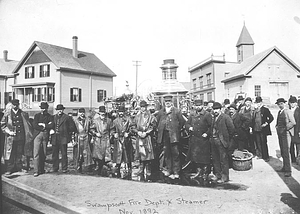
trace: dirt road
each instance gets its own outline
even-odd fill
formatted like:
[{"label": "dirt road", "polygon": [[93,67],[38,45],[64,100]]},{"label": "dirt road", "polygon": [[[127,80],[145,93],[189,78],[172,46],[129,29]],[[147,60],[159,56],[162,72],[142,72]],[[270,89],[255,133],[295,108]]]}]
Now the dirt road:
[{"label": "dirt road", "polygon": [[32,171],[26,175],[12,177],[14,180],[43,191],[56,197],[61,200],[61,203],[68,202],[77,207],[83,207],[87,209],[87,213],[98,214],[106,213],[117,214],[133,213],[136,214],[159,214],[170,213],[174,214],[201,213],[243,213],[247,214],[252,213],[268,213],[272,214],[287,213],[300,213],[300,166],[293,164],[292,171],[292,177],[285,178],[283,173],[274,171],[281,168],[282,164],[282,160],[276,157],[276,152],[279,148],[276,134],[273,127],[273,135],[268,138],[270,155],[272,156],[269,162],[259,159],[253,159],[253,169],[246,171],[235,171],[230,168],[230,180],[229,184],[219,185],[211,188],[207,187],[187,186],[162,183],[149,183],[97,176],[93,175],[80,174],[71,169],[68,174],[60,173],[48,173],[33,178]]}]

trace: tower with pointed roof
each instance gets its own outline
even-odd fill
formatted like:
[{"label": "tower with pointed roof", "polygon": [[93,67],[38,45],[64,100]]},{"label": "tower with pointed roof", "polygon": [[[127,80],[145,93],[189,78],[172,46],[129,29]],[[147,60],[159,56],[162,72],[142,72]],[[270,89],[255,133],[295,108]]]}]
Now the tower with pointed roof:
[{"label": "tower with pointed roof", "polygon": [[244,61],[246,59],[254,55],[254,42],[247,29],[244,22],[244,25],[237,43],[236,45],[237,49],[237,62],[240,63]]}]

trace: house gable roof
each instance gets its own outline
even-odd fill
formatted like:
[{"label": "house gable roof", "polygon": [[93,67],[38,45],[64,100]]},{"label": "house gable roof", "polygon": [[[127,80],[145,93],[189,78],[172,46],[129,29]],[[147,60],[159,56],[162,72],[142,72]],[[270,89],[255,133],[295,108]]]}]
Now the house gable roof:
[{"label": "house gable roof", "polygon": [[245,25],[244,25],[239,38],[237,43],[236,46],[237,47],[241,45],[254,45],[254,42]]},{"label": "house gable roof", "polygon": [[78,58],[73,57],[72,53],[72,49],[66,48],[45,43],[41,42],[35,41],[28,50],[17,66],[13,72],[17,73],[19,69],[25,62],[36,47],[39,47],[41,51],[43,51],[48,58],[52,61],[59,70],[67,70],[76,72],[89,73],[87,74],[93,73],[93,74],[106,76],[113,77],[117,75],[111,70],[95,55],[91,53],[80,51],[78,51]]},{"label": "house gable roof", "polygon": [[273,47],[268,49],[260,53],[248,58],[241,63],[237,69],[233,71],[223,80],[221,82],[225,83],[230,81],[233,80],[246,77],[249,77],[250,72],[256,67],[266,58],[273,52],[275,51],[276,52],[282,57],[293,67],[300,73],[300,67],[289,58],[281,51],[275,46]]}]

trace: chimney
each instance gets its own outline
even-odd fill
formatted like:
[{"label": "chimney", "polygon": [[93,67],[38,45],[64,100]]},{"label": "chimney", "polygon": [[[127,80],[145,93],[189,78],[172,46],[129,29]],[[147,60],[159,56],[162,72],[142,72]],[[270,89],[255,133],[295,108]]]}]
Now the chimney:
[{"label": "chimney", "polygon": [[8,60],[8,52],[9,51],[5,50],[3,52],[3,58],[6,63]]},{"label": "chimney", "polygon": [[72,37],[73,41],[73,49],[72,54],[74,58],[78,58],[78,37],[76,36],[74,36]]}]

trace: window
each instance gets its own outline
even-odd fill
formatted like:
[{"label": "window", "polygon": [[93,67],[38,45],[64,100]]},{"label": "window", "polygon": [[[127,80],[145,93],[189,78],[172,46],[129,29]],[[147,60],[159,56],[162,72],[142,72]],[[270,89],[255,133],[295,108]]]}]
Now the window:
[{"label": "window", "polygon": [[97,90],[97,102],[99,102],[103,101],[106,97],[106,90]]},{"label": "window", "polygon": [[261,96],[261,86],[259,85],[255,85],[254,88],[254,93],[255,97],[260,96]]},{"label": "window", "polygon": [[34,67],[32,66],[28,67],[25,67],[25,79],[27,79],[34,78]]},{"label": "window", "polygon": [[200,100],[202,100],[203,102],[204,98],[204,94],[200,94],[200,98],[199,96]]},{"label": "window", "polygon": [[46,65],[40,65],[40,77],[49,77],[50,75],[50,65],[48,64]]},{"label": "window", "polygon": [[166,80],[166,71],[164,71],[163,70],[162,75],[163,80]]},{"label": "window", "polygon": [[37,102],[46,101],[53,102],[54,100],[54,88],[52,87],[37,87],[39,88],[34,88],[33,91],[33,96],[32,98],[33,102]]},{"label": "window", "polygon": [[203,88],[203,76],[199,77],[200,90],[201,89]]},{"label": "window", "polygon": [[193,89],[196,90],[196,79],[193,79]]},{"label": "window", "polygon": [[207,99],[208,101],[212,100],[212,92],[208,92],[207,95]]},{"label": "window", "polygon": [[210,73],[206,75],[207,81],[207,86],[210,87],[211,85],[211,73]]},{"label": "window", "polygon": [[81,102],[81,89],[79,88],[70,88],[70,101],[73,102]]}]

